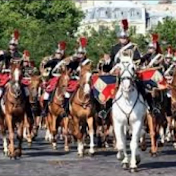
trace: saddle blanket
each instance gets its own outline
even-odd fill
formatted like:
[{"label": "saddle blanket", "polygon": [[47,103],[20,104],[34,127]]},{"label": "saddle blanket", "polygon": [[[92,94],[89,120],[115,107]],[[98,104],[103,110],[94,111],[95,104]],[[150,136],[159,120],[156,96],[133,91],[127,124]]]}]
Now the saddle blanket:
[{"label": "saddle blanket", "polygon": [[10,79],[10,74],[6,73],[4,74],[0,74],[0,87],[4,87]]},{"label": "saddle blanket", "polygon": [[161,87],[166,88],[166,80],[162,74],[156,69],[152,68],[150,69],[142,70],[137,73],[138,77],[142,82],[143,80],[143,82],[145,86],[150,85],[152,87],[158,87],[163,86]]},{"label": "saddle blanket", "polygon": [[52,93],[50,92],[54,91],[54,89],[55,89],[57,84],[59,80],[59,77],[54,77],[50,79],[47,84],[46,91],[48,93]]},{"label": "saddle blanket", "polygon": [[93,75],[92,78],[92,87],[94,99],[95,97],[100,104],[105,104],[109,99],[113,99],[115,95],[115,92],[117,80],[116,76],[108,75]]}]

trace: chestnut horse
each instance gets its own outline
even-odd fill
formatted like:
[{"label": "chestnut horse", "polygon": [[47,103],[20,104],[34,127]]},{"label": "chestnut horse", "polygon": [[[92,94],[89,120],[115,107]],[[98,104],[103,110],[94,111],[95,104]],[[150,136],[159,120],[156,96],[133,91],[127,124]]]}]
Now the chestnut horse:
[{"label": "chestnut horse", "polygon": [[[19,62],[15,63],[12,63],[11,66],[11,80],[8,84],[6,88],[5,93],[3,97],[3,103],[1,103],[2,107],[2,112],[6,122],[9,134],[9,139],[8,154],[10,158],[15,158],[19,156],[20,157],[22,153],[22,147],[23,131],[23,127],[25,112],[25,100],[24,95],[22,92],[22,87],[20,78],[22,74],[21,67],[21,63]],[[15,149],[14,138],[15,133],[14,131],[16,126],[17,130],[17,138],[19,143],[17,149]]]},{"label": "chestnut horse", "polygon": [[29,83],[28,87],[29,91],[29,101],[31,105],[31,108],[33,112],[35,118],[34,120],[34,124],[32,124],[31,120],[25,116],[24,129],[24,134],[23,132],[24,137],[31,146],[32,140],[33,138],[37,136],[39,125],[40,119],[39,114],[40,116],[40,106],[38,98],[38,92],[41,82],[41,77],[37,75],[32,75],[29,80]]},{"label": "chestnut horse", "polygon": [[[70,100],[69,109],[71,118],[72,116],[73,134],[76,139],[77,139],[78,145],[78,154],[81,158],[83,156],[84,152],[84,137],[86,130],[86,126],[88,124],[90,140],[90,147],[89,152],[90,154],[94,154],[94,124],[94,117],[93,119],[94,111],[93,102],[91,98],[91,87],[90,83],[91,77],[90,68],[86,67],[88,66],[83,66],[81,69],[80,79],[79,84],[77,89],[71,98]],[[80,127],[81,125],[81,129]]]},{"label": "chestnut horse", "polygon": [[46,119],[46,123],[47,129],[45,139],[47,140],[49,139],[52,143],[53,149],[56,149],[57,147],[57,143],[56,136],[58,132],[58,128],[59,126],[63,126],[64,130],[65,140],[65,148],[64,146],[65,151],[67,151],[69,150],[68,141],[68,125],[69,121],[68,117],[65,117],[66,114],[65,111],[64,107],[65,95],[68,85],[70,77],[69,76],[69,72],[64,65],[61,69],[61,74],[58,80],[58,82],[55,89],[52,101],[49,103],[48,107],[49,111],[48,115]]}]

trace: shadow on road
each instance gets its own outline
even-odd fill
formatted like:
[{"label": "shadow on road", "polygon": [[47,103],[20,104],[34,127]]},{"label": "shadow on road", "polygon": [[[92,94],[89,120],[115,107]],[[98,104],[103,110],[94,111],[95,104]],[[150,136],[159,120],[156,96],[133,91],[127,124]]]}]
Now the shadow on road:
[{"label": "shadow on road", "polygon": [[155,169],[164,169],[169,168],[176,167],[176,161],[173,161],[169,162],[171,161],[160,162],[154,161],[156,162],[152,162],[140,164],[139,168],[141,172],[142,171],[150,169],[152,170]]}]

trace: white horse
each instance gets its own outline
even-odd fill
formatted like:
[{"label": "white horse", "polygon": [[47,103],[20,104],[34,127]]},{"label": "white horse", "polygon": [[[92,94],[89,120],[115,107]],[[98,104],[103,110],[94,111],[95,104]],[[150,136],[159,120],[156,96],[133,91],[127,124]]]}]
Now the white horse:
[{"label": "white horse", "polygon": [[[128,56],[123,56],[127,58],[125,59],[121,59],[121,63],[117,64],[114,68],[114,69],[119,68],[120,76],[119,80],[120,84],[119,89],[117,92],[113,101],[112,112],[113,123],[115,135],[117,141],[116,143],[116,147],[118,150],[117,157],[119,160],[122,159],[122,165],[125,170],[129,165],[129,160],[128,155],[126,149],[126,130],[129,125],[132,131],[132,136],[130,144],[131,154],[130,168],[131,172],[135,172],[137,168],[137,165],[140,161],[140,157],[138,149],[138,144],[144,119],[145,116],[147,111],[147,107],[141,94],[138,92],[135,81],[135,65],[131,62],[128,61],[133,60]],[[125,60],[127,61],[122,61]]]}]

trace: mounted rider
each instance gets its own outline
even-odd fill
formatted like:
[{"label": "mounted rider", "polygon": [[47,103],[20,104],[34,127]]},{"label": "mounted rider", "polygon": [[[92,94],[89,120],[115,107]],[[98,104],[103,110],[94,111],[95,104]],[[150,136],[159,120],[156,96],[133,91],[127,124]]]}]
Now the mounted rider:
[{"label": "mounted rider", "polygon": [[164,60],[164,56],[162,54],[161,49],[159,43],[159,38],[158,34],[152,34],[151,37],[151,41],[148,46],[148,50],[146,54],[141,58],[141,65],[142,63],[144,67],[152,68],[150,67],[156,67],[160,66],[160,65],[163,61]]},{"label": "mounted rider", "polygon": [[33,72],[33,70],[35,66],[35,65],[34,61],[31,61],[30,58],[30,54],[28,50],[24,50],[22,60],[23,58],[23,64],[22,62],[23,66],[23,73],[24,77],[28,77],[27,78],[31,76]]},{"label": "mounted rider", "polygon": [[79,74],[81,70],[81,67],[86,65],[90,65],[91,64],[91,60],[87,58],[87,54],[86,47],[88,43],[87,39],[85,37],[81,37],[78,42],[79,42],[79,46],[74,55],[70,57],[70,62],[67,67],[70,71],[72,75],[72,76],[77,75],[78,77],[77,76],[78,80]]},{"label": "mounted rider", "polygon": [[[10,72],[10,66],[11,62],[21,62],[21,64],[23,64],[23,60],[22,55],[19,51],[18,48],[19,35],[20,35],[18,30],[15,30],[12,36],[12,38],[10,42],[9,43],[9,47],[7,52],[5,51],[1,51],[0,54],[0,62],[1,60],[4,64],[3,67],[1,71],[3,73],[7,71],[5,70],[9,70]],[[31,120],[32,123],[33,121],[33,114],[31,108],[31,106],[29,102],[29,91],[25,86],[23,87],[22,88],[22,92],[25,98],[26,106],[26,111],[27,115]],[[0,88],[0,99],[1,99],[5,90],[5,85]],[[22,66],[23,68],[21,69],[24,69],[23,65]],[[9,78],[10,80],[10,77]]]},{"label": "mounted rider", "polygon": [[[167,49],[167,52],[165,56],[163,67],[163,73],[167,81],[167,82],[169,86],[172,82],[173,78],[173,74],[175,66],[175,64],[173,62],[173,50],[171,46],[170,45]],[[168,128],[167,126],[166,132],[168,140],[170,140],[171,134],[170,135],[172,124],[172,105],[171,94],[171,90],[168,88],[165,92],[165,105],[166,113],[166,117],[168,124]]]},{"label": "mounted rider", "polygon": [[119,43],[118,43],[112,47],[110,57],[111,57],[111,61],[109,65],[115,65],[115,64],[120,62],[120,57],[119,59],[120,54],[124,52],[125,51],[131,50],[133,54],[132,58],[135,63],[140,62],[141,56],[137,46],[137,44],[131,42],[129,36],[128,30],[129,26],[128,28],[128,23],[127,19],[125,19],[121,21],[122,27],[121,25],[121,29],[117,34],[118,39],[119,37]]},{"label": "mounted rider", "polygon": [[[59,67],[63,62],[64,64],[65,51],[66,47],[66,43],[63,41],[58,43],[58,47],[55,52],[53,56],[48,59],[48,60],[43,66],[44,70],[47,70],[48,73],[47,73],[49,81],[51,83],[52,80],[55,80],[55,84],[53,88],[52,89],[54,90],[49,90],[51,85],[49,84],[46,88],[45,92],[44,93],[44,100],[43,105],[44,107],[41,115],[43,116],[41,117],[46,117],[48,112],[48,104],[51,97],[51,93],[54,91],[57,81],[58,77],[53,76],[53,72],[58,71],[56,70],[60,68]],[[45,74],[46,74],[46,73],[42,73]]]}]

